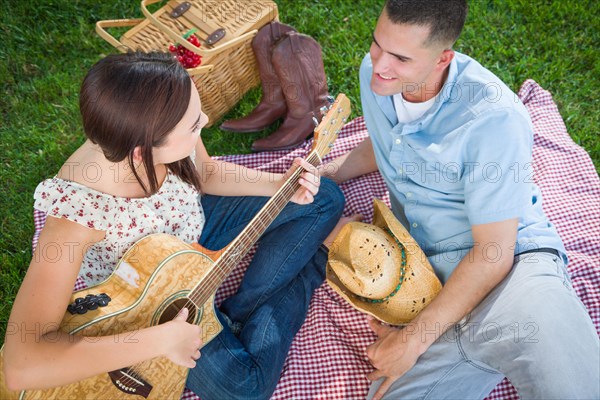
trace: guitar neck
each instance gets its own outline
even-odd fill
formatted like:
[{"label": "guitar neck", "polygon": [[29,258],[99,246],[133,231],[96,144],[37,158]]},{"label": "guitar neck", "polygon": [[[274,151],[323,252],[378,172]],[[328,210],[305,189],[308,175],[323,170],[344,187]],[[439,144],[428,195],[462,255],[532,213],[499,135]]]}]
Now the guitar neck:
[{"label": "guitar neck", "polygon": [[[249,223],[246,227],[231,243],[215,263],[215,265],[210,274],[190,294],[189,297],[195,304],[200,305],[204,304],[210,295],[214,294],[220,285],[224,280],[235,268],[268,227],[280,213],[292,197],[296,191],[300,188],[299,179],[304,170],[303,168],[297,168],[292,174]],[[316,150],[313,150],[306,159],[312,166],[318,166],[321,160]]]},{"label": "guitar neck", "polygon": [[[298,182],[304,168],[297,168],[274,195],[250,222],[244,230],[234,239],[217,260],[213,268],[202,281],[198,283],[188,296],[198,307],[202,306],[240,262],[285,206],[300,187]],[[305,159],[314,166],[318,166],[323,158],[329,151],[339,131],[346,121],[350,111],[350,102],[344,94],[340,94],[334,102],[332,97],[330,107],[324,107],[323,113],[327,113],[316,128],[314,134],[313,149]]]},{"label": "guitar neck", "polygon": [[[225,275],[226,277],[248,252],[268,227],[279,214],[295,193],[300,187],[298,181],[304,170],[301,168],[297,168],[270,200],[265,205],[231,244],[218,261],[228,264],[223,266],[226,271]],[[309,154],[306,160],[314,166],[319,166],[320,160],[315,150]]]}]

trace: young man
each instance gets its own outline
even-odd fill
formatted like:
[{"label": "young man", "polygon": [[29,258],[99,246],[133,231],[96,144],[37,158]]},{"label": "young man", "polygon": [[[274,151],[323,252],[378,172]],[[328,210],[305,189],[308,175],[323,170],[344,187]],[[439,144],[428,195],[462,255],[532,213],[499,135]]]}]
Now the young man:
[{"label": "young man", "polygon": [[373,382],[369,395],[372,399],[429,398],[484,398],[504,377],[508,377],[523,398],[599,398],[599,339],[590,317],[571,286],[566,267],[566,251],[555,229],[542,212],[540,192],[531,179],[532,124],[525,108],[510,89],[473,59],[451,50],[463,27],[467,12],[466,0],[388,0],[375,28],[370,53],[364,58],[360,71],[361,99],[369,137],[352,151],[322,167],[324,173],[341,182],[379,169],[388,187],[394,213],[410,231],[445,284],[438,297],[425,308],[411,324],[400,330],[370,321],[379,338],[366,351],[375,369],[368,377]]}]

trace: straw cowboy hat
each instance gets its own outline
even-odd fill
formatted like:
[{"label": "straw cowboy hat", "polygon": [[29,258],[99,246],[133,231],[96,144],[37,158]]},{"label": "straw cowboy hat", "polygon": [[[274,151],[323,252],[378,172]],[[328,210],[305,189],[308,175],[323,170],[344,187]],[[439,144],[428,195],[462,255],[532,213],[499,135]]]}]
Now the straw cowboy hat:
[{"label": "straw cowboy hat", "polygon": [[416,242],[384,203],[380,200],[374,198],[374,210],[373,225],[359,222],[350,222],[343,227],[335,239],[330,249],[327,270],[327,281],[331,287],[355,308],[389,324],[399,325],[408,323],[438,294],[442,286],[427,258]]}]

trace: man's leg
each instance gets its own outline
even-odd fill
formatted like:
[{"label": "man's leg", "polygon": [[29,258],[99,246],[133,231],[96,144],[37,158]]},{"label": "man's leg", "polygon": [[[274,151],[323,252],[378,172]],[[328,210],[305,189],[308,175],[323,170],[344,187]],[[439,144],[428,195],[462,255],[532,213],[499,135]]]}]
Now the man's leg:
[{"label": "man's leg", "polygon": [[574,291],[564,263],[561,258],[552,254],[540,252],[517,256],[511,274],[480,305],[468,331],[461,336],[461,342],[466,356],[486,364],[506,375],[522,398],[567,399],[600,399],[600,343],[597,332],[585,307]]},{"label": "man's leg", "polygon": [[[532,253],[516,257],[513,269],[504,281],[494,289],[470,315],[435,342],[410,371],[394,383],[387,395],[387,399],[406,398],[461,398],[468,399],[485,397],[506,375],[523,398],[589,399],[600,398],[599,367],[599,340],[591,319],[572,288],[564,264],[560,258],[548,253]],[[375,383],[369,392],[372,397],[380,383]]]},{"label": "man's leg", "polygon": [[[452,327],[443,335],[418,359],[416,364],[404,375],[394,382],[383,398],[388,400],[409,399],[459,399],[464,400],[484,398],[504,377],[500,372],[480,363],[467,358],[459,345],[459,338],[463,328],[467,322],[467,317],[458,324]],[[383,381],[382,379],[372,383],[367,398],[371,399]],[[431,335],[435,332],[422,332],[422,341],[425,335]],[[441,331],[442,327],[436,327],[437,332]]]}]

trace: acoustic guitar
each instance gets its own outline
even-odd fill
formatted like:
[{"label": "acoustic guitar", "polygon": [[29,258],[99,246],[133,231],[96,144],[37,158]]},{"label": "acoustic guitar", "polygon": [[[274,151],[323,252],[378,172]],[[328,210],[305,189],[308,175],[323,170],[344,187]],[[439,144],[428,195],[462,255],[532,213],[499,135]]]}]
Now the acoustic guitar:
[{"label": "acoustic guitar", "polygon": [[[155,234],[144,237],[133,245],[123,256],[108,279],[98,285],[74,292],[69,308],[64,316],[57,333],[89,337],[114,336],[122,340],[135,340],[135,331],[172,320],[184,306],[190,310],[188,322],[200,325],[202,329],[201,339],[203,344],[210,342],[223,329],[214,312],[214,294],[223,281],[234,269],[299,188],[298,180],[303,170],[298,168],[236,238],[221,251],[210,251],[197,244],[190,245],[169,234]],[[183,391],[189,369],[175,364],[165,357],[154,358],[137,365],[97,375],[78,382],[45,390],[9,391],[6,386],[3,371],[3,352],[0,352],[0,399],[112,399],[170,399],[179,400]],[[317,166],[333,145],[339,131],[350,114],[350,101],[341,93],[334,102],[330,97],[330,105],[320,111],[325,115],[315,129],[313,147],[307,158],[311,164]]]}]

